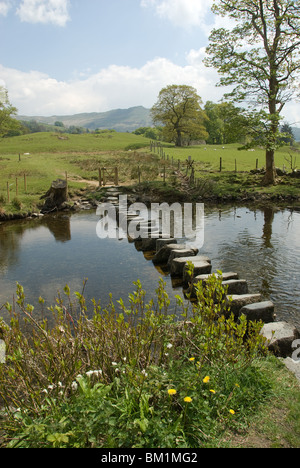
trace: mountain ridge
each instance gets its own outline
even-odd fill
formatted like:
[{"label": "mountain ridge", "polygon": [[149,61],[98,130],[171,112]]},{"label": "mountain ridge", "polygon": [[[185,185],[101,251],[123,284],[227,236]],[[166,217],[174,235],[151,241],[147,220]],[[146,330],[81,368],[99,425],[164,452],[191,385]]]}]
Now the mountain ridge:
[{"label": "mountain ridge", "polygon": [[33,120],[39,123],[53,125],[58,121],[63,123],[67,127],[73,126],[86,128],[90,130],[102,129],[112,129],[121,132],[132,132],[140,127],[152,127],[153,125],[150,114],[150,110],[142,106],[136,106],[126,109],[115,109],[110,111],[104,112],[81,113],[70,115],[55,115],[47,117],[39,116],[31,116],[19,115],[15,117],[21,121],[31,121]]}]

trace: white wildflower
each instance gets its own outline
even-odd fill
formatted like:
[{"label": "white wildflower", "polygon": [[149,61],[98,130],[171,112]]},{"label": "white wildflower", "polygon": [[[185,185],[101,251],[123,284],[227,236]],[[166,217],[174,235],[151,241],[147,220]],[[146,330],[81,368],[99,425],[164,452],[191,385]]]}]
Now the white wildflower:
[{"label": "white wildflower", "polygon": [[73,381],[71,387],[71,388],[73,391],[77,391],[78,387],[78,385],[76,381]]}]

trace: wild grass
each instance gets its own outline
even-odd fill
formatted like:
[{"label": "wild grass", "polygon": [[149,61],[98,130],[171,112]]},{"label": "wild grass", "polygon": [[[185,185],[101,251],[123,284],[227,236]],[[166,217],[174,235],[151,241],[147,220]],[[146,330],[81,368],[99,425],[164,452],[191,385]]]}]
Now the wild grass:
[{"label": "wild grass", "polygon": [[[177,312],[170,310],[170,303],[162,279],[159,283],[156,293],[149,302],[145,302],[145,293],[140,282],[136,281],[136,289],[129,297],[129,307],[121,300],[104,309],[94,299],[91,314],[82,293],[75,293],[76,302],[67,285],[64,289],[64,297],[58,297],[55,305],[50,308],[53,316],[52,327],[46,318],[38,321],[33,307],[27,304],[23,288],[18,284],[16,303],[4,305],[11,315],[10,325],[1,324],[1,338],[6,342],[6,362],[0,365],[0,393],[2,416],[0,436],[2,447],[27,448],[192,448],[223,446],[227,431],[243,431],[264,402],[269,401],[274,392],[272,379],[262,369],[266,362],[266,349],[260,333],[262,323],[247,323],[243,316],[237,324],[232,317],[225,319],[226,305],[224,298],[226,294],[220,273],[212,277],[206,288],[198,284],[198,302],[188,308],[178,296]],[[39,300],[43,309],[43,298]]]}]

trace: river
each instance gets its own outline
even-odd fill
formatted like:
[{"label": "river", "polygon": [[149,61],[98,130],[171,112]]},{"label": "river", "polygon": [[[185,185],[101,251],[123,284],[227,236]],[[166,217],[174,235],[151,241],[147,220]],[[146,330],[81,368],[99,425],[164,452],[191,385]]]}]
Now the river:
[{"label": "river", "polygon": [[[139,279],[150,297],[157,287],[160,276],[166,281],[166,289],[172,299],[177,294],[182,295],[182,288],[174,283],[168,274],[154,267],[152,261],[127,240],[99,239],[96,234],[96,228],[99,218],[93,210],[72,214],[56,214],[39,219],[0,223],[0,307],[7,301],[12,303],[18,281],[24,288],[27,302],[39,309],[38,298],[43,297],[48,305],[53,304],[58,292],[63,293],[64,286],[68,284],[72,293],[82,290],[84,279],[88,278],[85,290],[85,296],[88,302],[93,298],[100,300],[104,307],[109,301],[109,292],[114,300],[125,299],[135,289],[133,282]],[[248,281],[250,292],[262,294],[263,298],[274,301],[278,320],[286,320],[300,328],[300,299],[299,276],[300,254],[300,213],[284,209],[269,208],[259,209],[244,207],[211,207],[205,206],[205,230],[204,245],[198,254],[210,256],[214,270],[231,271],[237,272],[241,278]],[[6,312],[3,307],[0,313],[5,319]]]}]

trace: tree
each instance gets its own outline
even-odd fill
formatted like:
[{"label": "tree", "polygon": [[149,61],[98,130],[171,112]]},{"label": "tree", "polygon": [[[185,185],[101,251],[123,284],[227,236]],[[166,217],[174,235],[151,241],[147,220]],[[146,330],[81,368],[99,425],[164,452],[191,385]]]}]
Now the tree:
[{"label": "tree", "polygon": [[291,145],[294,143],[295,139],[292,127],[286,122],[285,122],[280,129],[281,134],[282,134],[280,139],[284,144]]},{"label": "tree", "polygon": [[277,147],[281,115],[284,106],[296,93],[296,80],[299,74],[300,66],[300,6],[298,0],[216,0],[212,11],[222,16],[227,16],[235,21],[236,25],[231,30],[223,28],[213,30],[210,37],[210,44],[207,49],[206,65],[215,67],[222,76],[219,85],[235,85],[234,90],[226,95],[239,103],[251,99],[255,105],[261,109],[260,115],[264,129],[264,142],[266,150],[266,170],[265,183],[274,184],[276,179],[275,158],[275,151]]},{"label": "tree", "polygon": [[172,85],[161,89],[157,103],[151,108],[151,113],[154,123],[160,124],[164,125],[163,133],[168,141],[175,141],[176,146],[182,147],[184,143],[184,139],[205,139],[208,135],[204,126],[205,114],[200,106],[202,101],[193,87],[182,85]]},{"label": "tree", "polygon": [[248,117],[245,113],[244,109],[236,107],[230,102],[214,103],[211,101],[207,101],[204,108],[208,119],[204,124],[209,135],[207,142],[209,144],[226,144],[238,142],[242,142],[249,131],[249,121]]},{"label": "tree", "polygon": [[162,136],[162,127],[155,127],[157,128],[149,127],[141,127],[132,132],[132,133],[136,135],[142,135],[146,138],[148,138],[152,140],[160,140]]},{"label": "tree", "polygon": [[17,114],[17,109],[11,105],[10,101],[9,103],[8,93],[6,89],[0,86],[0,138],[11,134],[12,135],[19,130],[21,126],[17,120],[12,118],[12,116]]}]

